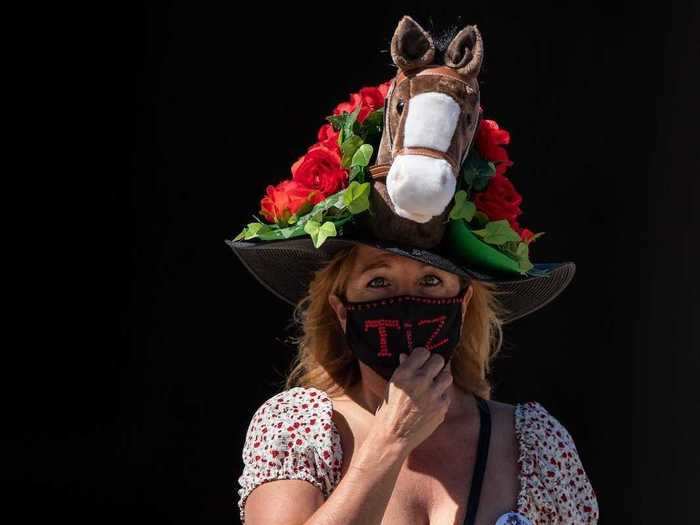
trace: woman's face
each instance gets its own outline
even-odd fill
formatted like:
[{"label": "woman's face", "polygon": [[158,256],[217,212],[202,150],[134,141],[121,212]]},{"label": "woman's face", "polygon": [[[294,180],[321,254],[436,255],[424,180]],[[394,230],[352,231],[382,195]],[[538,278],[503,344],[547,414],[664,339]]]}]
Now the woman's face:
[{"label": "woman's face", "polygon": [[[412,295],[430,297],[451,297],[458,294],[461,288],[459,276],[410,258],[392,254],[369,246],[359,245],[356,259],[347,283],[346,297],[349,302],[369,301],[402,295]],[[345,312],[341,300],[335,295],[331,295],[329,301],[345,330]],[[464,298],[463,317],[473,292],[471,285]]]}]

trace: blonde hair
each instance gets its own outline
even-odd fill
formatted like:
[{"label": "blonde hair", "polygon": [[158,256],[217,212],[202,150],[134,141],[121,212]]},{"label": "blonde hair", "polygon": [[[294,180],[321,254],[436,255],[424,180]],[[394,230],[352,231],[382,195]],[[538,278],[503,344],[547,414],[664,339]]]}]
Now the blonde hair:
[{"label": "blonde hair", "polygon": [[[336,254],[330,262],[316,272],[306,294],[295,307],[293,319],[302,335],[290,338],[297,347],[297,352],[286,378],[285,390],[295,386],[315,387],[325,391],[332,397],[343,392],[361,379],[358,361],[347,345],[342,328],[335,312],[329,304],[329,296],[334,293],[343,298],[350,274],[357,256],[358,245]],[[463,336],[453,354],[452,362],[453,384],[465,392],[476,394],[490,400],[492,387],[489,378],[491,362],[503,345],[502,318],[506,312],[496,298],[497,292],[495,284],[472,279],[473,294],[468,305],[462,331]],[[470,281],[460,277],[463,287]]]}]

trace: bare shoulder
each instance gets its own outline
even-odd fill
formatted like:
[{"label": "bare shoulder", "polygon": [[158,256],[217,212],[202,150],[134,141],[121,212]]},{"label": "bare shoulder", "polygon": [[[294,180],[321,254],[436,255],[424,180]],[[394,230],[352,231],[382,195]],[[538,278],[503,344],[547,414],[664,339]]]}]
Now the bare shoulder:
[{"label": "bare shoulder", "polygon": [[502,455],[504,462],[503,468],[514,465],[519,452],[515,417],[516,405],[493,400],[487,400],[492,423],[493,430],[491,435],[494,442],[495,449]]},{"label": "bare shoulder", "polygon": [[512,415],[515,411],[516,405],[511,404],[491,399],[488,399],[487,402],[492,413],[495,411],[508,413]]},{"label": "bare shoulder", "polygon": [[493,420],[499,422],[504,426],[509,426],[513,428],[514,416],[515,415],[516,405],[490,399],[486,400]]}]

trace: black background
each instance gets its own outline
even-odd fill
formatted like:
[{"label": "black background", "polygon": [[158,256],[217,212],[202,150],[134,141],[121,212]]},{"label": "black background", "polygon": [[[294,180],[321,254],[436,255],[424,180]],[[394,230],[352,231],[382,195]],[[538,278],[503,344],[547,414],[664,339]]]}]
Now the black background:
[{"label": "black background", "polygon": [[524,197],[522,225],[547,234],[532,246],[533,261],[575,260],[578,273],[565,293],[541,311],[506,327],[507,345],[495,366],[495,399],[512,403],[537,399],[570,430],[599,499],[603,523],[692,523],[700,484],[697,444],[698,286],[690,274],[697,268],[698,110],[698,8],[689,1],[640,7],[637,3],[578,2],[456,3],[295,4],[289,7],[183,2],[112,7],[55,7],[53,12],[29,13],[10,50],[15,68],[7,82],[17,97],[5,99],[13,119],[9,157],[20,162],[6,174],[6,208],[20,204],[6,221],[8,326],[2,371],[6,496],[20,506],[27,523],[38,513],[96,523],[142,520],[159,523],[237,523],[236,490],[246,429],[255,407],[278,391],[293,349],[282,341],[291,311],[249,276],[224,242],[250,220],[267,185],[288,177],[290,164],[312,143],[325,115],[351,92],[390,78],[389,40],[400,17],[407,13],[429,29],[477,23],[483,35],[486,55],[481,77],[484,113],[512,133],[510,177]]}]

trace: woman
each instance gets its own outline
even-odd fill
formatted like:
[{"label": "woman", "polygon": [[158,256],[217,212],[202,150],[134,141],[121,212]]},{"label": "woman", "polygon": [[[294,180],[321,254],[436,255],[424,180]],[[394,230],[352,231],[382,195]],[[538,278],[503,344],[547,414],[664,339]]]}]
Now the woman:
[{"label": "woman", "polygon": [[[488,373],[502,342],[502,325],[535,312],[562,292],[575,274],[573,262],[531,264],[528,247],[537,236],[517,223],[522,199],[504,174],[511,164],[503,147],[510,139],[494,121],[480,119],[477,76],[484,49],[476,26],[468,26],[456,34],[434,40],[409,17],[402,18],[392,40],[392,56],[400,71],[396,78],[375,88],[365,88],[337,107],[329,124],[319,130],[318,141],[292,166],[292,179],[268,188],[259,210],[268,223],[252,222],[229,244],[247,269],[269,290],[296,307],[295,318],[301,328],[296,359],[283,391],[267,399],[253,414],[246,436],[237,500],[242,524],[440,524],[596,524],[598,519],[598,503],[571,436],[561,423],[536,401],[511,405],[492,400]],[[454,199],[444,208],[435,199]],[[382,139],[372,132],[377,125]]]},{"label": "woman", "polygon": [[[245,466],[238,493],[241,521],[250,524],[326,523],[343,524],[465,523],[468,495],[473,488],[479,427],[478,396],[488,398],[490,388],[485,375],[500,343],[500,326],[491,285],[474,280],[470,283],[454,274],[367,246],[360,245],[340,252],[326,268],[317,273],[303,302],[301,350],[285,391],[268,399],[254,414],[243,451]],[[475,523],[492,524],[511,510],[528,517],[532,523],[596,523],[597,501],[567,430],[539,404],[534,402],[515,406],[488,400],[492,432]],[[461,303],[464,335],[447,366],[441,356],[418,347],[402,361],[389,381],[343,348],[342,339],[348,321],[344,301],[363,302],[404,295],[432,298],[454,297],[465,285],[468,290]]]}]

